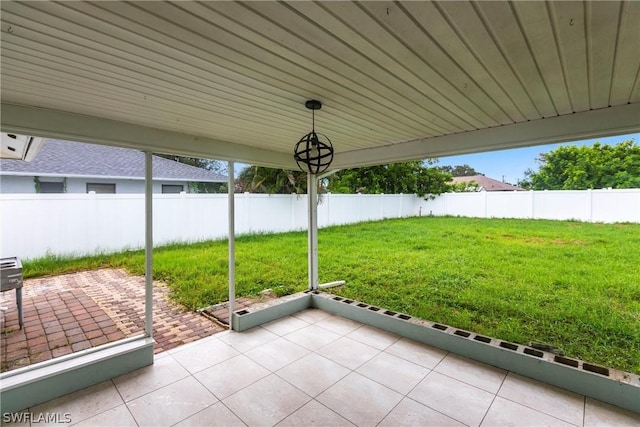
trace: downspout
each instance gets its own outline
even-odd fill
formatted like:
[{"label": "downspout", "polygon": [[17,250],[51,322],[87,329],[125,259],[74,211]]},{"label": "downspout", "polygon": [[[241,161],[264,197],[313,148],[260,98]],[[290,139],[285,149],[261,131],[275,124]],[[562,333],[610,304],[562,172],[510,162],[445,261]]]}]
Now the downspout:
[{"label": "downspout", "polygon": [[153,189],[152,158],[152,153],[149,151],[145,151],[145,334],[152,339],[153,335],[153,218],[152,193]]},{"label": "downspout", "polygon": [[234,179],[234,162],[229,160],[228,165],[228,228],[228,264],[229,274],[228,272],[229,300],[229,328],[233,329],[232,315],[235,309],[235,224],[235,196],[234,188],[235,184]]}]

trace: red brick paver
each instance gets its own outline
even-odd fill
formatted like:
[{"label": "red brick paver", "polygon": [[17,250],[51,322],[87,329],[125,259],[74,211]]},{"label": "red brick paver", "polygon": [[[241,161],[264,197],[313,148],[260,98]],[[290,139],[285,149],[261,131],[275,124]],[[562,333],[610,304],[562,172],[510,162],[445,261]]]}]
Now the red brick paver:
[{"label": "red brick paver", "polygon": [[[104,269],[29,280],[24,281],[23,296],[24,324],[23,329],[19,330],[14,290],[0,294],[0,305],[8,307],[1,325],[0,344],[0,355],[1,371],[6,371],[143,333],[144,329],[144,277],[130,276],[124,270]],[[223,327],[170,301],[168,297],[169,291],[163,283],[155,281],[153,298],[155,353],[223,331]]]}]

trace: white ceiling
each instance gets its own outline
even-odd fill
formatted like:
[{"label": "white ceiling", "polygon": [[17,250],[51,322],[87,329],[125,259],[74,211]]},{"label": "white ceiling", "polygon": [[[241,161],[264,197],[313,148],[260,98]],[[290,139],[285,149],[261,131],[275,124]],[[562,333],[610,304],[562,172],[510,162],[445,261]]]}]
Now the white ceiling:
[{"label": "white ceiling", "polygon": [[305,99],[318,99],[325,105],[316,114],[316,130],[330,137],[336,151],[335,168],[465,153],[636,132],[640,130],[640,2],[345,2],[96,2],[1,2],[1,71],[2,131],[124,146],[289,168],[295,167],[291,151],[300,137],[311,130],[311,111],[304,107]]}]

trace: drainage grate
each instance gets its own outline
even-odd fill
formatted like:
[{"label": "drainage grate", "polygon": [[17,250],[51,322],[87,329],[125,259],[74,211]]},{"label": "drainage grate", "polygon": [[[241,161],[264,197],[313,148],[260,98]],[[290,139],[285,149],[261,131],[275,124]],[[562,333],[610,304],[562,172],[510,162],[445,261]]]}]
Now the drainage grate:
[{"label": "drainage grate", "polygon": [[388,311],[384,311],[384,314],[389,316],[393,316],[397,314],[397,313],[392,311],[386,310]]},{"label": "drainage grate", "polygon": [[503,348],[515,351],[517,351],[518,347],[517,345],[507,342],[500,342],[499,346]]},{"label": "drainage grate", "polygon": [[240,311],[235,312],[236,315],[240,316],[248,314],[250,311],[245,309]]},{"label": "drainage grate", "polygon": [[541,351],[530,348],[525,348],[523,352],[526,354],[541,358],[542,356],[543,358],[544,353]]},{"label": "drainage grate", "polygon": [[444,331],[448,329],[448,327],[444,325],[437,324],[433,324],[432,327],[436,329]]},{"label": "drainage grate", "polygon": [[402,314],[398,315],[398,319],[399,318],[403,320],[407,320],[411,319],[411,316],[405,315],[406,314]]},{"label": "drainage grate", "polygon": [[341,301],[344,299],[342,298],[337,296],[332,298],[334,299],[333,300],[337,301]]},{"label": "drainage grate", "polygon": [[341,302],[348,304],[351,304],[355,301],[346,299]]},{"label": "drainage grate", "polygon": [[367,307],[367,304],[363,303],[360,303],[356,305],[361,308]]},{"label": "drainage grate", "polygon": [[470,336],[471,334],[468,332],[460,330],[457,330],[453,333],[456,335],[460,336],[465,337],[465,338]]},{"label": "drainage grate", "polygon": [[561,356],[557,355],[553,358],[555,362],[569,366],[576,367],[576,369],[579,365],[579,361],[571,359]]},{"label": "drainage grate", "polygon": [[606,376],[609,376],[609,369],[600,366],[587,363],[583,363],[583,369],[587,371],[595,373]]},{"label": "drainage grate", "polygon": [[380,310],[380,308],[372,306],[371,305],[368,309],[372,311],[376,312]]},{"label": "drainage grate", "polygon": [[474,340],[486,343],[490,343],[491,342],[491,338],[486,337],[478,335],[477,334],[474,338]]}]

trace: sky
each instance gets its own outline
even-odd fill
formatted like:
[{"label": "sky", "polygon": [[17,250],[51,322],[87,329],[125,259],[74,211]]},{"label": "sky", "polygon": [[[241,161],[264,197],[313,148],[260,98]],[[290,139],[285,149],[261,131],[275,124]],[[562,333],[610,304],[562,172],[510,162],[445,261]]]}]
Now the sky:
[{"label": "sky", "polygon": [[634,134],[622,135],[611,137],[592,139],[547,145],[541,145],[530,147],[473,154],[444,157],[439,158],[438,166],[448,165],[453,166],[467,164],[479,172],[494,179],[514,184],[525,177],[524,173],[529,167],[536,172],[541,165],[534,160],[542,153],[546,153],[558,147],[568,145],[591,146],[596,142],[613,145],[633,138],[636,144],[640,144],[640,133]]},{"label": "sky", "polygon": [[[515,184],[520,180],[525,178],[524,172],[529,168],[537,172],[540,165],[534,160],[542,153],[548,152],[560,146],[569,145],[584,145],[591,146],[596,142],[613,145],[633,138],[636,144],[640,144],[640,133],[622,135],[611,137],[584,140],[514,149],[445,157],[438,158],[438,166],[448,165],[453,166],[467,164],[479,172],[494,179]],[[236,178],[240,172],[246,165],[239,163],[235,167]]]}]

